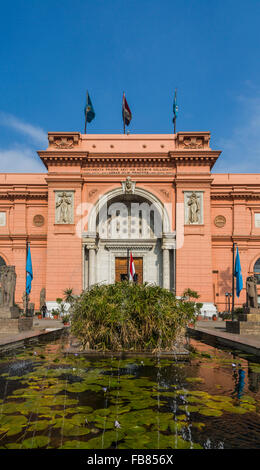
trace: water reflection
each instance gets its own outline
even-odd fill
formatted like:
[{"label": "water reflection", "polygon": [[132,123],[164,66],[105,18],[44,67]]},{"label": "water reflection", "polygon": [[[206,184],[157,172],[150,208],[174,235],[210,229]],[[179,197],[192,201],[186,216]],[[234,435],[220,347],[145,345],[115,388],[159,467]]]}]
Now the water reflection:
[{"label": "water reflection", "polygon": [[1,357],[0,364],[0,448],[47,448],[124,449],[227,448],[260,448],[259,386],[260,366],[256,359],[215,348],[191,339],[192,353],[188,361],[178,362],[170,357],[92,358],[79,355],[62,354],[60,342],[26,349],[14,357]]}]

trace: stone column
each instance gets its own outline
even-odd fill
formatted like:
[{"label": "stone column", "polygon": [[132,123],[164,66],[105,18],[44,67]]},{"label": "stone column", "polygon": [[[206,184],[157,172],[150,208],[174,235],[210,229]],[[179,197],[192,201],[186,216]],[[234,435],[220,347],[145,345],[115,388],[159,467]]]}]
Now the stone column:
[{"label": "stone column", "polygon": [[88,281],[89,279],[88,286],[90,287],[96,282],[95,269],[96,271],[95,263],[96,259],[95,252],[95,248],[93,247],[89,247],[89,272]]},{"label": "stone column", "polygon": [[163,287],[167,289],[170,289],[170,264],[169,249],[167,248],[163,248]]}]

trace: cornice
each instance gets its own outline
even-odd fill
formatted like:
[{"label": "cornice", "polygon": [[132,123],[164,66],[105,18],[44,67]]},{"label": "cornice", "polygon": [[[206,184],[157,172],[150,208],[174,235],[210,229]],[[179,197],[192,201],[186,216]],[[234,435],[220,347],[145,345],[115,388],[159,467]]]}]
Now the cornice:
[{"label": "cornice", "polygon": [[11,200],[13,200],[12,201],[17,199],[22,200],[30,200],[35,199],[46,200],[48,199],[48,195],[47,191],[43,192],[33,192],[27,191],[21,192],[17,192],[14,190],[12,191],[7,191],[3,193],[0,192],[0,199]]},{"label": "cornice", "polygon": [[260,199],[260,191],[259,193],[245,192],[235,193],[237,192],[231,192],[227,193],[211,193],[211,199],[214,200],[232,200],[230,201],[237,200],[256,200]]},{"label": "cornice", "polygon": [[220,155],[221,151],[203,150],[181,150],[177,149],[179,150],[169,152],[169,155],[172,161],[174,161],[176,165],[180,164],[189,166],[191,165],[202,166],[209,165],[211,169],[215,163]]},{"label": "cornice", "polygon": [[3,240],[15,242],[23,242],[25,243],[27,241],[47,241],[47,234],[32,234],[28,235],[24,234],[12,234],[9,233],[5,234],[0,234],[0,240]]},{"label": "cornice", "polygon": [[51,166],[83,166],[83,163],[87,161],[88,152],[83,152],[67,150],[63,150],[61,151],[39,151],[37,152],[42,161],[47,169]]}]

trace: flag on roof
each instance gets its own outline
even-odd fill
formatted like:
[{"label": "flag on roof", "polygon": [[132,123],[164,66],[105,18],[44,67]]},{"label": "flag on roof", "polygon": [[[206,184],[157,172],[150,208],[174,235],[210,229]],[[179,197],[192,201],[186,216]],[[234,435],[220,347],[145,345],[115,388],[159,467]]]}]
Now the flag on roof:
[{"label": "flag on roof", "polygon": [[90,123],[95,117],[95,113],[90,97],[88,92],[87,91],[87,95],[86,104],[84,110],[86,122]]},{"label": "flag on roof", "polygon": [[125,93],[123,93],[122,111],[123,118],[124,124],[126,124],[128,127],[130,123],[132,118],[132,114],[130,110],[129,106],[125,97]]}]

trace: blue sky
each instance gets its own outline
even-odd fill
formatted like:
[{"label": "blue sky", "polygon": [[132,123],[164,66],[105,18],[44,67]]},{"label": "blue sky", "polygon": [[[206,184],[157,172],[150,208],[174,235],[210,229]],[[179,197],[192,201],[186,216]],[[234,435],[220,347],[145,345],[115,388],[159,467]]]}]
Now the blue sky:
[{"label": "blue sky", "polygon": [[88,126],[89,133],[122,133],[121,103],[123,90],[134,117],[129,128],[131,133],[172,133],[172,105],[175,86],[178,90],[179,115],[177,122],[177,131],[210,131],[212,148],[222,150],[222,155],[215,167],[215,172],[260,172],[260,85],[259,34],[260,0],[222,0],[99,0],[15,0],[1,3],[0,32],[1,87],[0,102],[0,171],[32,172],[45,170],[35,151],[47,147],[47,131],[83,131],[85,96],[88,88],[97,117]]}]

